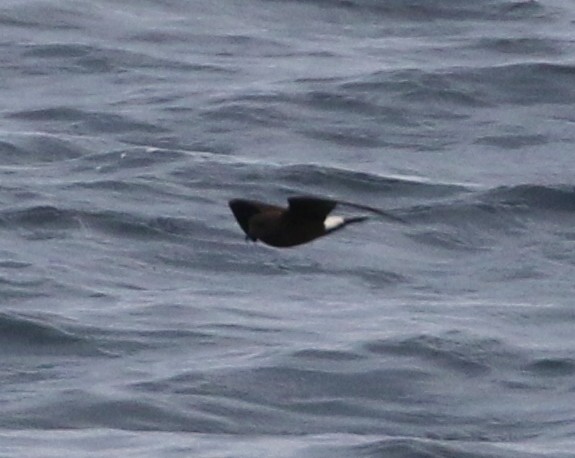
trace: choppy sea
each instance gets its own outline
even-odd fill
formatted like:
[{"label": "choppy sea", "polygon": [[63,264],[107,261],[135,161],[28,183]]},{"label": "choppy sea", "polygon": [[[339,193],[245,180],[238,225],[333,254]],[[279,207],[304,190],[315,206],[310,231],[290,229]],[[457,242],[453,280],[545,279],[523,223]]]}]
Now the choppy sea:
[{"label": "choppy sea", "polygon": [[[575,456],[575,1],[563,0],[4,0],[0,6],[0,457],[205,457],[566,458]],[[381,208],[407,220],[407,225],[373,219],[300,247],[282,250],[246,242],[226,203],[234,197],[281,203],[298,194],[323,196]]]}]

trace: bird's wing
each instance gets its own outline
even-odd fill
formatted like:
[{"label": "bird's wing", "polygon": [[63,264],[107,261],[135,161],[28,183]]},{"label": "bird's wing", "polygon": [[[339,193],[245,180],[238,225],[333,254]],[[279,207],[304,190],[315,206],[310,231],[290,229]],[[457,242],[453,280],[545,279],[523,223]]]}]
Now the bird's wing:
[{"label": "bird's wing", "polygon": [[249,221],[251,217],[259,213],[271,210],[276,211],[285,211],[280,207],[270,205],[262,202],[242,199],[231,199],[228,204],[242,230],[247,234],[249,233]]},{"label": "bird's wing", "polygon": [[320,198],[309,196],[296,196],[288,199],[290,212],[300,215],[304,215],[308,217],[316,217],[323,220],[338,204],[340,205],[367,211],[386,219],[407,224],[406,220],[378,208],[345,201]]},{"label": "bird's wing", "polygon": [[377,215],[383,218],[393,221],[402,223],[407,224],[407,221],[402,218],[380,209],[369,206],[354,203],[343,201],[336,201],[341,205],[368,211]]},{"label": "bird's wing", "polygon": [[309,219],[315,219],[323,221],[327,216],[335,207],[338,201],[307,196],[296,196],[288,198],[289,206],[289,213],[294,216]]}]

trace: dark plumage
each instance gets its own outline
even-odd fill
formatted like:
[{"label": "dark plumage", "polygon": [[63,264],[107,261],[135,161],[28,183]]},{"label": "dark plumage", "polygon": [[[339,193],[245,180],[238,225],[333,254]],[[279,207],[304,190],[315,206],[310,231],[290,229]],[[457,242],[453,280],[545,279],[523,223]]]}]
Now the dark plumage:
[{"label": "dark plumage", "polygon": [[340,229],[350,224],[365,221],[368,216],[362,216],[345,218],[336,216],[328,216],[338,203],[366,210],[397,220],[400,219],[376,209],[360,205],[326,199],[304,196],[288,198],[289,207],[284,208],[252,200],[234,199],[229,201],[229,205],[240,226],[246,234],[246,238],[255,241],[260,240],[264,243],[276,247],[290,247],[306,243]]}]

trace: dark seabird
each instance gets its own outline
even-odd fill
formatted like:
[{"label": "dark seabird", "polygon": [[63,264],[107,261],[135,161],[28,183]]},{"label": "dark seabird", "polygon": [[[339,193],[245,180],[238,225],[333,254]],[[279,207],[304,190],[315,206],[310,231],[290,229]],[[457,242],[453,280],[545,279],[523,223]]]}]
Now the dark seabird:
[{"label": "dark seabird", "polygon": [[246,235],[246,240],[261,241],[271,246],[278,247],[291,247],[309,242],[317,238],[334,232],[350,224],[365,221],[367,216],[344,217],[327,215],[339,204],[369,211],[383,217],[402,222],[403,220],[380,210],[370,207],[341,201],[305,196],[297,196],[288,199],[289,207],[285,208],[257,201],[238,199],[229,200],[229,205],[236,219]]}]

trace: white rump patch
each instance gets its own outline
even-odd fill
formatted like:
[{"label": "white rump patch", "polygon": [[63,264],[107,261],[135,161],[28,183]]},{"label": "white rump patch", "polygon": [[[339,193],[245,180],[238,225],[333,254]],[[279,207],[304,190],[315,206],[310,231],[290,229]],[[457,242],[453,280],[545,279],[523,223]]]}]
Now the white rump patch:
[{"label": "white rump patch", "polygon": [[328,216],[324,221],[324,226],[326,231],[332,230],[344,224],[344,218],[340,216]]}]

